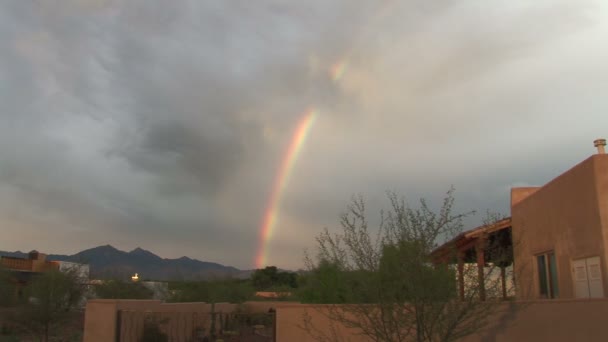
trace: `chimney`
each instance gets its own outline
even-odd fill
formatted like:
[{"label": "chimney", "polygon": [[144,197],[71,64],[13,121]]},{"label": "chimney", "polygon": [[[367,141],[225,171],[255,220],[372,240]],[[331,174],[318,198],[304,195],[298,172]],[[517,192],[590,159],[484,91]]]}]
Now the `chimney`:
[{"label": "chimney", "polygon": [[606,145],[606,139],[596,139],[594,142],[594,146],[597,148],[598,152],[598,154],[605,154],[605,148],[604,148]]}]

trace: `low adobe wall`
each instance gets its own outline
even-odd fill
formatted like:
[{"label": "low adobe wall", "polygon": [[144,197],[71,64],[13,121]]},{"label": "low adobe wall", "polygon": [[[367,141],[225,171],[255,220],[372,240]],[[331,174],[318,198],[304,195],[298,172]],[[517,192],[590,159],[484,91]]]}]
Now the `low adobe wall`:
[{"label": "low adobe wall", "polygon": [[606,341],[608,337],[608,326],[606,322],[606,315],[608,311],[608,298],[600,299],[554,300],[544,300],[525,302],[501,303],[490,319],[490,323],[480,332],[461,340],[465,342],[488,341],[504,342],[513,341],[551,341],[555,342],[584,341],[590,342],[595,341]]},{"label": "low adobe wall", "polygon": [[[359,335],[357,330],[353,329],[349,329],[328,319],[327,318],[328,309],[329,305],[316,305],[293,303],[283,304],[276,306],[276,341],[315,341],[304,328],[304,323],[306,319],[310,320],[315,334],[320,334],[333,340],[342,340],[352,342],[367,342],[371,340],[363,336]],[[344,338],[342,339],[331,339],[333,333]]]},{"label": "low adobe wall", "polygon": [[[608,299],[591,299],[589,300],[546,300],[542,301],[497,303],[497,308],[489,319],[489,323],[482,331],[461,340],[464,342],[489,341],[505,342],[512,341],[604,341],[608,335],[608,326],[605,322],[608,311]],[[84,342],[98,342],[114,341],[116,334],[116,314],[118,310],[166,312],[209,312],[211,305],[206,303],[193,303],[163,304],[158,301],[136,301],[92,300],[86,306]],[[302,328],[304,316],[309,315],[315,327],[329,335],[333,324],[322,314],[325,306],[280,302],[247,302],[246,306],[250,312],[267,312],[270,307],[276,309],[276,341],[283,342],[296,341],[300,342],[315,341]],[[345,340],[353,342],[366,342],[371,340],[357,334],[357,331],[334,325],[334,327]],[[232,304],[216,304],[216,311],[228,312],[236,307]]]},{"label": "low adobe wall", "polygon": [[[126,340],[131,340],[133,336],[141,334],[140,327],[135,332],[133,326],[142,326],[146,313],[152,312],[161,317],[171,318],[172,323],[168,329],[177,330],[185,327],[192,319],[184,318],[191,314],[211,313],[212,304],[200,302],[196,303],[164,303],[158,300],[111,300],[98,299],[88,301],[85,314],[84,342],[101,342],[114,341],[118,333],[117,320],[119,310],[134,325],[128,328]],[[247,311],[253,313],[267,313],[269,309],[276,306],[276,302],[249,302],[244,306]],[[239,305],[226,303],[215,303],[215,312],[229,313],[234,311]],[[180,339],[183,334],[177,333]],[[188,338],[184,334],[184,339]]]},{"label": "low adobe wall", "polygon": [[[479,332],[461,340],[462,342],[493,341],[501,342],[520,341],[551,341],[555,342],[588,341],[607,341],[608,327],[606,323],[606,315],[608,311],[608,299],[590,299],[588,300],[548,300],[528,302],[508,302],[496,303],[497,307],[489,319],[489,323]],[[305,314],[310,315],[316,328],[322,330],[327,334],[330,330],[330,323],[322,313],[324,306],[299,304],[284,304],[276,307],[277,341],[298,341],[305,342],[314,340],[301,328]],[[358,334],[355,330],[334,326],[342,335],[345,341],[358,342],[366,342],[371,340]]]}]

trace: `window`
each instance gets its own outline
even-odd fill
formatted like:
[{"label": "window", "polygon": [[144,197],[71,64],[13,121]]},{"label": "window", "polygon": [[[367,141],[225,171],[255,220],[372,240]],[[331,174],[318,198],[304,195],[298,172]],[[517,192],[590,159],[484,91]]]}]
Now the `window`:
[{"label": "window", "polygon": [[557,268],[555,256],[554,252],[548,252],[537,256],[537,264],[539,284],[539,292],[541,298],[557,298],[559,295],[559,290],[557,276]]}]

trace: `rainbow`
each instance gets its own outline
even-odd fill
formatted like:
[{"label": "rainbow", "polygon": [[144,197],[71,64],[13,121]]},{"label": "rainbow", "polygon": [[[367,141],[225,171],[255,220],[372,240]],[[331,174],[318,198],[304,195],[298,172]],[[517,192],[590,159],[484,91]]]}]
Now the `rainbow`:
[{"label": "rainbow", "polygon": [[305,112],[303,116],[300,120],[292,136],[291,141],[281,162],[269,201],[262,222],[259,239],[259,245],[256,258],[256,268],[262,268],[266,265],[269,243],[272,237],[279,215],[281,198],[288,184],[294,166],[309,133],[318,115],[317,109],[311,108]]},{"label": "rainbow", "polygon": [[346,71],[348,64],[347,60],[343,59],[336,62],[331,66],[329,70],[330,78],[335,82],[339,81],[343,76]]},{"label": "rainbow", "polygon": [[[255,260],[256,268],[263,268],[266,264],[269,252],[269,244],[278,221],[281,199],[288,184],[290,176],[299,154],[312,127],[319,113],[313,108],[305,111],[294,132],[291,141],[281,162],[269,201],[262,221],[259,238],[259,244]],[[330,65],[327,71],[331,80],[335,82],[340,82],[347,72],[353,55],[356,49],[362,45],[362,37],[371,30],[373,24],[380,21],[384,15],[388,14],[393,6],[399,2],[396,0],[383,0],[366,24],[362,28],[353,45],[343,56]]]},{"label": "rainbow", "polygon": [[399,2],[396,0],[385,0],[379,3],[378,8],[374,11],[372,16],[368,19],[366,24],[359,30],[359,35],[355,37],[353,45],[346,52],[343,56],[330,65],[328,72],[330,79],[334,82],[339,82],[345,74],[348,68],[355,51],[363,44],[362,40],[365,35],[370,32],[374,24],[378,22],[382,22],[383,17],[391,13],[391,9]]}]

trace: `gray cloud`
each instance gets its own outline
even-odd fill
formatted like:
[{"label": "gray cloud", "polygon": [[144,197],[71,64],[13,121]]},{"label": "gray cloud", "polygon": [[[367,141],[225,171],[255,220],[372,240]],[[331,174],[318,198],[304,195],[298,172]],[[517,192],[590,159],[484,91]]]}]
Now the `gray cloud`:
[{"label": "gray cloud", "polygon": [[[320,115],[303,148],[284,193],[278,225],[270,247],[270,258],[282,267],[300,267],[303,248],[314,246],[313,236],[324,226],[335,227],[339,215],[352,193],[364,193],[374,213],[385,204],[385,190],[396,190],[414,201],[419,195],[438,199],[451,184],[456,185],[458,208],[508,212],[508,189],[515,184],[542,184],[591,153],[590,141],[601,135],[608,104],[603,94],[608,76],[603,65],[608,53],[603,43],[608,33],[606,6],[598,1],[491,4],[415,1],[313,1],[290,4],[280,1],[178,1],[71,0],[50,2],[8,2],[0,4],[0,220],[2,228],[13,232],[0,249],[39,249],[69,253],[108,242],[127,250],[140,245],[168,257],[189,256],[244,267],[252,267],[261,223],[280,163],[296,123],[307,108],[318,108]],[[336,79],[329,71],[341,61],[346,71]]]}]

